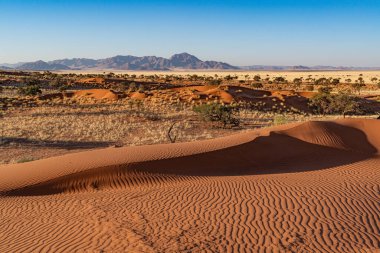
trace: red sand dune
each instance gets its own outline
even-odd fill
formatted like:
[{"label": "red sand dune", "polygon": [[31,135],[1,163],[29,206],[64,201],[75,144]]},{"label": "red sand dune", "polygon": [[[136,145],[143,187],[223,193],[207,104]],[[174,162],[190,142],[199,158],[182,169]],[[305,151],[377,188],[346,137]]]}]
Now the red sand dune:
[{"label": "red sand dune", "polygon": [[145,93],[141,92],[135,92],[131,94],[130,97],[137,100],[142,100],[146,98],[147,97]]},{"label": "red sand dune", "polygon": [[84,252],[249,252],[372,252],[380,247],[380,121],[351,119],[327,122],[308,122],[248,132],[213,140],[136,147],[114,148],[71,154],[27,163],[0,166],[0,218],[0,252],[71,252],[75,251]]},{"label": "red sand dune", "polygon": [[87,90],[83,90],[75,91],[73,96],[77,98],[90,98],[98,100],[104,99],[111,100],[117,100],[118,98],[117,94],[116,94],[110,90],[106,89],[85,89]]},{"label": "red sand dune", "polygon": [[204,86],[190,86],[178,88],[173,88],[174,91],[191,93],[190,98],[191,96],[191,100],[203,99],[207,98],[212,100],[216,98],[224,103],[228,104],[232,102],[233,102],[234,99],[232,95],[218,87],[219,86],[206,85]]}]

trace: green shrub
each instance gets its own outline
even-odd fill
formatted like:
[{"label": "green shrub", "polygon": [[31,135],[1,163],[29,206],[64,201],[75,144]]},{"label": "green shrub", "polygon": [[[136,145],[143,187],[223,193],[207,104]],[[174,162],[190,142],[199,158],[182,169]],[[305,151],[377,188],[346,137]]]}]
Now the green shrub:
[{"label": "green shrub", "polygon": [[23,95],[29,95],[34,96],[42,93],[42,92],[39,86],[37,85],[28,85],[24,87],[20,87],[19,89],[19,93]]},{"label": "green shrub", "polygon": [[239,126],[240,122],[236,114],[237,114],[239,110],[237,107],[229,105],[225,105],[214,103],[212,104],[205,104],[197,106],[194,107],[194,111],[198,113],[202,116],[204,120],[216,122],[219,122],[223,124],[223,127],[230,126]]},{"label": "green shrub", "polygon": [[280,125],[288,123],[290,121],[285,117],[287,116],[281,115],[276,115],[273,119],[274,126],[275,125]]},{"label": "green shrub", "polygon": [[209,83],[211,85],[220,85],[222,81],[223,80],[217,79],[212,79],[214,80],[210,80]]},{"label": "green shrub", "polygon": [[361,113],[359,103],[357,98],[346,93],[332,94],[320,91],[319,93],[312,98],[311,97],[309,105],[315,113],[324,114],[322,115],[329,114],[341,114],[344,116],[348,114],[357,114]]},{"label": "green shrub", "polygon": [[338,114],[342,114],[344,116],[348,114],[360,114],[361,112],[359,103],[357,98],[346,93],[340,93],[338,94],[333,96],[333,99],[331,105],[331,110],[336,113]]},{"label": "green shrub", "polygon": [[262,83],[253,83],[250,85],[254,88],[258,89],[263,88],[263,87]]}]

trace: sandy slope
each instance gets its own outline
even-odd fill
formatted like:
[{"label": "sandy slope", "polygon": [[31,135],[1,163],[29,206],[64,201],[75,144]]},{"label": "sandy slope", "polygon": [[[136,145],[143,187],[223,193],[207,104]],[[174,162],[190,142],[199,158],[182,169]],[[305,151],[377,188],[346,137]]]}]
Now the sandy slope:
[{"label": "sandy slope", "polygon": [[249,132],[219,139],[189,143],[106,149],[66,155],[28,163],[0,166],[0,252],[203,252],[372,252],[380,247],[380,121],[370,120],[342,120],[333,122],[311,122]]}]

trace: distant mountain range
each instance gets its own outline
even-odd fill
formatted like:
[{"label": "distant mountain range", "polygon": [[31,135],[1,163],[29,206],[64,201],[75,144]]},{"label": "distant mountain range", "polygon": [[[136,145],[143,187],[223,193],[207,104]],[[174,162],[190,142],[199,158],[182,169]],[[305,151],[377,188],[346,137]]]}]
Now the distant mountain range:
[{"label": "distant mountain range", "polygon": [[175,54],[169,59],[161,57],[151,56],[135,57],[137,56],[117,56],[109,58],[96,60],[92,59],[80,58],[56,60],[47,62],[42,61],[30,62],[12,65],[13,64],[0,64],[0,68],[12,68],[16,70],[46,70],[50,71],[59,70],[70,70],[93,69],[104,69],[127,70],[161,70],[184,69],[239,69],[239,68],[223,62],[211,61],[203,61],[194,56],[187,53],[183,53],[179,54]]},{"label": "distant mountain range", "polygon": [[102,59],[95,60],[95,59],[80,58],[56,60],[47,62],[43,61],[29,62],[24,62],[13,64],[0,64],[0,69],[7,70],[13,69],[16,70],[53,71],[62,70],[74,70],[97,69],[132,70],[173,70],[177,69],[212,70],[267,70],[280,71],[291,70],[295,71],[328,70],[380,70],[380,68],[362,67],[344,67],[322,66],[315,66],[311,67],[305,66],[277,66],[257,65],[238,67],[223,62],[211,61],[203,61],[194,56],[187,53],[183,53],[179,54],[176,54],[168,59],[163,57],[149,56],[138,57],[134,56],[118,56]]}]

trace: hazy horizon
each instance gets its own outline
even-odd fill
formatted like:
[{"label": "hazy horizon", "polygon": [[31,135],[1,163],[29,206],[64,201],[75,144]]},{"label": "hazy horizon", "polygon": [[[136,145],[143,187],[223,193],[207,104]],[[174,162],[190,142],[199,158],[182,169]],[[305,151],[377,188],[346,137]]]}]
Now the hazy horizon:
[{"label": "hazy horizon", "polygon": [[156,1],[104,1],[74,0],[47,1],[0,0],[0,29],[4,35],[0,41],[0,63],[30,62],[39,60],[48,61],[67,58],[85,58],[98,59],[121,55],[147,56],[152,55],[167,58],[176,53],[187,52],[203,60],[212,60],[225,62],[235,66],[263,65],[282,66],[293,66],[297,65],[312,66],[322,65],[329,66],[380,67],[380,35],[377,31],[380,20],[380,2],[373,0],[350,0],[344,1],[322,0],[285,0],[191,1],[162,0]]}]

